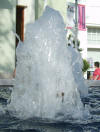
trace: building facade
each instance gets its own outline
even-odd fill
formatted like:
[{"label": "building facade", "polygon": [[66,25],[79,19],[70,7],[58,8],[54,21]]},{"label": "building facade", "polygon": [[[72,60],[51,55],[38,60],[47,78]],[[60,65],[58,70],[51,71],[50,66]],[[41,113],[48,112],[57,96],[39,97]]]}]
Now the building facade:
[{"label": "building facade", "polygon": [[[90,65],[90,69],[87,71],[93,72],[94,70],[94,63],[95,61],[99,61],[100,63],[100,12],[99,14],[100,10],[100,1],[98,0],[78,0],[78,4],[85,5],[85,18],[86,26],[86,30],[82,30],[78,29],[78,38],[80,42],[80,48],[82,48],[82,52],[81,53],[83,58],[87,59],[89,61]],[[74,3],[76,1],[70,0],[67,1],[70,2]]]},{"label": "building facade", "polygon": [[17,34],[20,37],[21,41],[24,41],[27,24],[32,23],[36,20],[42,15],[44,10],[47,5],[59,11],[63,17],[65,22],[66,22],[66,0],[58,1],[56,5],[56,0],[18,0],[1,0],[0,3],[0,41],[0,77],[1,79],[5,79],[7,78],[9,79],[14,77],[14,73],[16,66],[15,67],[16,55],[16,47],[18,43],[18,37],[16,38]]},{"label": "building facade", "polygon": [[90,72],[92,74],[94,70],[94,62],[96,61],[100,62],[100,12],[99,14],[100,10],[100,1],[98,0],[91,0],[93,1],[89,0],[87,0],[89,1],[85,0],[86,10],[86,32],[87,32],[85,37],[86,37],[87,42],[86,46],[87,44],[86,48],[87,46],[87,60],[89,61],[90,65],[90,69],[87,71]]},{"label": "building facade", "polygon": [[11,78],[15,67],[15,41],[16,25],[16,0],[1,0],[0,3],[0,78]]},{"label": "building facade", "polygon": [[[15,67],[16,47],[18,43],[19,40],[16,37],[16,33],[17,33],[22,41],[24,41],[25,34],[26,30],[27,24],[32,23],[36,20],[42,15],[44,10],[47,5],[59,11],[61,14],[66,24],[67,22],[66,14],[67,12],[66,6],[67,2],[73,2],[73,0],[66,0],[68,1],[63,0],[61,1],[59,0],[56,5],[56,0],[2,0],[2,1],[0,4],[0,17],[2,18],[0,21],[0,78],[13,78],[13,74]],[[99,14],[100,8],[100,1],[98,0],[79,0],[78,3],[84,5],[85,5],[86,11],[86,30],[78,30],[78,38],[80,42],[80,48],[82,48],[82,52],[81,53],[83,58],[87,59],[88,60],[91,62],[91,68],[89,69],[90,71],[93,70],[93,63],[96,61],[100,61],[100,22],[99,17],[100,19],[100,12]]]},{"label": "building facade", "polygon": [[91,0],[93,1],[88,0],[86,3],[86,8],[87,12],[86,17],[87,33],[87,56],[89,59],[90,57],[92,61],[93,59],[93,62],[98,61],[100,62],[100,12],[99,14],[100,10],[100,1],[98,0]]}]

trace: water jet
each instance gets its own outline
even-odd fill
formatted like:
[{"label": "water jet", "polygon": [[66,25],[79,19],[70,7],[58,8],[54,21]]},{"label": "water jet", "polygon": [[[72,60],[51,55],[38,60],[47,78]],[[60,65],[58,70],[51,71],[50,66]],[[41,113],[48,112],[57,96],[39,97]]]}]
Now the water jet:
[{"label": "water jet", "polygon": [[79,52],[71,47],[70,48],[66,46],[66,29],[65,31],[66,26],[63,21],[63,19],[59,12],[47,6],[43,14],[34,24],[32,23],[28,24],[26,30],[25,39],[24,43],[19,43],[17,50],[17,61],[15,85],[13,92],[12,90],[11,101],[7,106],[8,110],[16,117],[22,119],[27,119],[33,117],[46,118],[56,120],[60,120],[70,118],[83,118],[85,113],[85,109],[81,100],[81,96],[85,96],[87,93],[87,87],[85,84],[84,79],[82,75],[82,63],[81,65],[82,60]]}]

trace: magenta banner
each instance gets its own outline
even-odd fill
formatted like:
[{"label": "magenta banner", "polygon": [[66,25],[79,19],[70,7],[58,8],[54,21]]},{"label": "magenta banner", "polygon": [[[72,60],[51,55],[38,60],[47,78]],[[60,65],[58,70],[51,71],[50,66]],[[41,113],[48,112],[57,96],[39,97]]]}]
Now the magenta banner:
[{"label": "magenta banner", "polygon": [[80,30],[84,30],[82,31],[86,30],[85,16],[85,5],[78,4],[78,29]]}]

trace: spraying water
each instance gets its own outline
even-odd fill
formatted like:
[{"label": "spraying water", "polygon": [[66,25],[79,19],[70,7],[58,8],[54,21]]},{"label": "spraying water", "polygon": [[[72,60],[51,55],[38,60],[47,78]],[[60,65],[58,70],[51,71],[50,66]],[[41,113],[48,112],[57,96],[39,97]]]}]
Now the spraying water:
[{"label": "spraying water", "polygon": [[[25,39],[24,43],[19,44],[17,50],[17,60],[18,60],[17,64],[16,75],[15,86],[11,96],[11,102],[8,106],[8,110],[12,112],[14,116],[24,119],[32,117],[36,117],[53,119],[57,120],[58,119],[60,120],[66,118],[82,118],[84,114],[84,108],[80,98],[79,85],[75,78],[74,70],[73,70],[76,65],[71,63],[74,61],[77,65],[77,52],[73,52],[73,56],[75,55],[76,57],[76,62],[75,62],[74,57],[72,57],[72,52],[66,46],[66,36],[65,25],[61,16],[58,11],[56,11],[48,7],[47,6],[42,17],[33,24],[31,24],[27,25]],[[82,95],[87,92],[81,92],[87,89],[85,87],[84,90],[80,90]],[[81,76],[82,80],[79,80],[83,82],[83,78]],[[81,75],[79,73],[78,79]]]}]

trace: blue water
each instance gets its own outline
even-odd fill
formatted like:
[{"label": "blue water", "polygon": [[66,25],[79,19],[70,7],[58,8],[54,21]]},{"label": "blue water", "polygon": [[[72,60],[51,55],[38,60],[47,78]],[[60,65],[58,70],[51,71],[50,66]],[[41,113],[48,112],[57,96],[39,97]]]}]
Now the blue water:
[{"label": "blue water", "polygon": [[[10,117],[11,113],[7,112],[6,114],[0,116],[0,132],[100,132],[100,87],[90,87],[89,90],[89,97],[84,99],[82,99],[83,103],[89,107],[89,109],[91,116],[89,119],[79,120],[68,120],[61,122],[56,122],[52,120],[53,121],[46,119],[40,119],[34,118],[26,120],[21,120],[14,117]],[[6,100],[4,99],[0,99],[2,103],[3,104],[5,105],[6,104]]]}]

